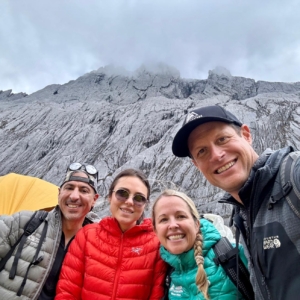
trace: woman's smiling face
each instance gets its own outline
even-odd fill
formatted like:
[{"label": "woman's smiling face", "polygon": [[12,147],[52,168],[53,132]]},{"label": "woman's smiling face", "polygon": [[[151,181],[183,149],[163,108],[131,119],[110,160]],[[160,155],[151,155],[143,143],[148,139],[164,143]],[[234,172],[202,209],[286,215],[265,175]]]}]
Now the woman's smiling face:
[{"label": "woman's smiling face", "polygon": [[[137,177],[130,176],[126,176],[119,179],[114,187],[114,190],[109,198],[110,205],[110,209],[113,217],[118,221],[120,227],[123,232],[131,228],[136,225],[137,220],[141,217],[143,213],[145,208],[145,204],[141,206],[135,205],[132,198],[137,194],[142,195],[147,199],[148,194],[148,190],[145,184]],[[120,189],[125,190],[129,193],[129,198],[125,201],[121,201],[117,199],[115,192]]]},{"label": "woman's smiling face", "polygon": [[194,219],[186,202],[178,196],[162,196],[157,202],[154,208],[155,224],[155,231],[163,247],[173,254],[180,254],[190,250],[194,245],[196,235],[199,231],[199,221]]}]

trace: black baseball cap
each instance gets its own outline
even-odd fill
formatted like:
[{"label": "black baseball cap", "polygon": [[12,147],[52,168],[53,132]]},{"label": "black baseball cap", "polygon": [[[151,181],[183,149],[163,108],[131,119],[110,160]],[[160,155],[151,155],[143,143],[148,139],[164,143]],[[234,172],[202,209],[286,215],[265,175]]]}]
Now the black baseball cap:
[{"label": "black baseball cap", "polygon": [[220,106],[214,105],[216,106],[208,106],[199,108],[189,112],[186,117],[181,128],[177,133],[174,138],[172,146],[172,151],[175,156],[180,157],[185,157],[190,156],[188,145],[188,140],[189,136],[194,129],[200,125],[208,122],[215,121],[219,121],[227,123],[231,123],[241,127],[244,124],[238,120],[234,115]]},{"label": "black baseball cap", "polygon": [[[68,170],[66,174],[66,176],[63,182],[60,187],[61,187],[66,183],[70,181],[77,181],[86,183],[92,187],[96,194],[98,194],[97,187],[97,182],[96,177],[83,170],[79,170],[71,171],[73,170]],[[85,173],[88,177],[88,178],[80,176],[80,174],[76,175],[77,173],[81,173],[79,172]]]}]

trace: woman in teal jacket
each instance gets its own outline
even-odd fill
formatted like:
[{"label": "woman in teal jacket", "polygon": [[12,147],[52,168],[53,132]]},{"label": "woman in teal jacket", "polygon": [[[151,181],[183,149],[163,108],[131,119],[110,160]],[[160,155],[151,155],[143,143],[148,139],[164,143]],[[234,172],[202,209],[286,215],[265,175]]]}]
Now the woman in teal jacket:
[{"label": "woman in teal jacket", "polygon": [[[155,231],[160,241],[161,245],[160,251],[162,259],[168,263],[174,270],[171,274],[171,280],[168,295],[168,299],[199,299],[222,300],[243,299],[239,292],[237,296],[237,289],[225,272],[221,265],[217,265],[214,261],[215,255],[212,247],[219,241],[221,237],[219,232],[210,221],[203,219],[199,220],[199,215],[193,202],[186,194],[173,190],[165,190],[155,201],[152,208],[152,219]],[[246,266],[246,259],[242,250],[240,251],[242,259]]]}]

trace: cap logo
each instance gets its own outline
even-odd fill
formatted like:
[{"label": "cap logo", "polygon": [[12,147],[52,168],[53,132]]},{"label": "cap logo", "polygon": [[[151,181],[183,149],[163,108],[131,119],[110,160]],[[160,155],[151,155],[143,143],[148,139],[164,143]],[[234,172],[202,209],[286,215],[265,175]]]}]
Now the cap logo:
[{"label": "cap logo", "polygon": [[188,123],[192,121],[202,117],[202,115],[198,115],[197,113],[193,112],[192,112],[188,114],[186,118],[186,122],[184,123]]}]

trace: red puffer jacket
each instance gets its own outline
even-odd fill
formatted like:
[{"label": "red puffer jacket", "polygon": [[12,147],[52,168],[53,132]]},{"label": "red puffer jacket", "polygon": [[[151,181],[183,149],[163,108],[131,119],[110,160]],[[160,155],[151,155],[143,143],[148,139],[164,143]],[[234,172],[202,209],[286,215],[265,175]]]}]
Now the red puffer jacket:
[{"label": "red puffer jacket", "polygon": [[159,253],[159,242],[153,230],[151,220],[146,218],[141,225],[137,225],[123,233],[119,227],[117,221],[113,218],[109,217],[100,221],[100,223],[88,225],[82,228],[77,234],[68,251],[63,264],[57,288],[57,294],[55,300],[80,299],[96,300],[120,299],[118,300],[141,299],[162,299],[164,292],[164,282],[166,271],[166,265],[161,259]]}]

